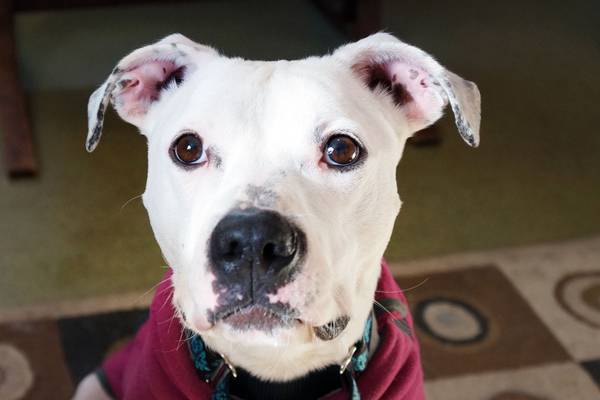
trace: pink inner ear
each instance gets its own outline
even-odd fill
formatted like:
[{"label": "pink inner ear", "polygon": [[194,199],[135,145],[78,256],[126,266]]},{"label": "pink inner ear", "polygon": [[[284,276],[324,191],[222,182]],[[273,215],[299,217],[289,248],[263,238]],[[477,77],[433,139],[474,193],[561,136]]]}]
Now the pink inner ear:
[{"label": "pink inner ear", "polygon": [[373,89],[379,85],[390,91],[396,104],[401,107],[408,119],[413,121],[432,122],[440,116],[442,110],[446,103],[445,99],[438,88],[439,84],[433,80],[431,76],[426,72],[419,68],[402,61],[389,61],[389,62],[372,65],[368,67],[369,75],[368,86]]},{"label": "pink inner ear", "polygon": [[131,69],[124,73],[118,83],[118,87],[115,96],[116,104],[119,112],[123,118],[134,118],[145,113],[152,102],[158,100],[161,91],[164,87],[166,81],[169,80],[173,73],[177,71],[178,67],[174,62],[166,60],[155,60],[140,65]]}]

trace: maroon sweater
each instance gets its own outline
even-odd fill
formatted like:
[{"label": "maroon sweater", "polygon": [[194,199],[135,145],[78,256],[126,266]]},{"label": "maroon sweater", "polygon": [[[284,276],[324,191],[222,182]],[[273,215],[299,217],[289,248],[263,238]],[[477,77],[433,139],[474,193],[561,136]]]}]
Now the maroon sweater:
[{"label": "maroon sweater", "polygon": [[[187,346],[180,344],[182,329],[178,319],[174,317],[174,310],[170,300],[172,292],[170,279],[164,279],[157,290],[151,306],[149,318],[140,329],[134,339],[121,350],[109,357],[102,366],[106,382],[117,399],[131,400],[210,399],[213,388],[200,379],[195,369]],[[410,315],[400,309],[408,310],[405,298],[393,278],[386,263],[382,262],[381,275],[377,286],[376,299],[389,305],[389,298],[399,300],[402,304],[390,313],[382,312],[377,315],[377,324],[381,340],[376,351],[369,361],[366,370],[358,374],[357,381],[362,399],[424,400],[423,381],[418,342],[412,333],[413,325]],[[326,400],[347,400],[348,394],[340,390],[327,396]],[[169,269],[166,278],[172,273]]]}]

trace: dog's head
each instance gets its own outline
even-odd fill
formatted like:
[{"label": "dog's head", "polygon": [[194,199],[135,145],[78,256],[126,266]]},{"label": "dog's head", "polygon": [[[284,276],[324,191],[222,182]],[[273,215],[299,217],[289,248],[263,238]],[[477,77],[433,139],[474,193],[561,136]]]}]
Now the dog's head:
[{"label": "dog's head", "polygon": [[[382,256],[401,204],[396,187],[395,171],[407,137],[437,120],[449,102],[460,134],[472,147],[478,144],[480,101],[478,87],[441,67],[431,56],[386,34],[378,34],[342,47],[330,55],[294,61],[258,62],[222,56],[210,47],[199,45],[178,34],[135,51],[120,61],[104,84],[90,97],[87,149],[92,152],[100,138],[104,114],[110,102],[123,119],[135,125],[147,137],[149,154],[147,187],[143,197],[158,244],[173,271],[174,304],[184,325],[201,334],[207,343],[237,363],[266,378],[286,379],[341,358],[360,335],[372,304]],[[264,351],[284,344],[290,364],[271,365],[271,360],[282,355]]]}]

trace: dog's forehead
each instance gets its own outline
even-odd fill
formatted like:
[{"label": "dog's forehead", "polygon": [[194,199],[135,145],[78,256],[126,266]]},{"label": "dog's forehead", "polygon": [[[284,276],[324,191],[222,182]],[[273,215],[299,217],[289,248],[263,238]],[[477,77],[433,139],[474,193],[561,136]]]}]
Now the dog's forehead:
[{"label": "dog's forehead", "polygon": [[360,105],[359,83],[330,58],[315,58],[293,61],[282,61],[262,62],[223,58],[196,70],[175,96],[169,108],[178,115],[179,124],[183,127],[206,130],[208,136],[217,129],[219,137],[251,135],[255,138],[284,132],[288,135],[298,132],[312,134],[316,128],[334,120],[359,119],[363,109]]}]

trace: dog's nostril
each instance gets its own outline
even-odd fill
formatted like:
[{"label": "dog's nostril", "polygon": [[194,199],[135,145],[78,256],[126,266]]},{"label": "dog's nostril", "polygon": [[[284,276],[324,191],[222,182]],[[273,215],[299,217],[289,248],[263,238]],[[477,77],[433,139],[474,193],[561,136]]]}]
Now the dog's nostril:
[{"label": "dog's nostril", "polygon": [[281,263],[285,264],[289,263],[295,254],[296,247],[295,244],[295,238],[292,232],[289,236],[282,240],[267,242],[263,247],[261,254],[261,260],[263,265],[268,268],[274,264]]},{"label": "dog's nostril", "polygon": [[295,251],[295,235],[291,232],[279,241],[276,240],[271,242],[266,243],[263,249],[263,258],[268,259],[284,258],[293,255]]},{"label": "dog's nostril", "polygon": [[268,266],[269,265],[273,263],[283,256],[280,251],[276,251],[278,250],[276,244],[272,243],[267,243],[263,248],[261,256],[263,263]]},{"label": "dog's nostril", "polygon": [[237,259],[240,258],[242,251],[240,243],[237,240],[233,240],[228,243],[226,248],[224,252],[223,253],[223,257],[228,261],[232,261]]},{"label": "dog's nostril", "polygon": [[262,254],[262,259],[268,263],[272,262],[274,260],[275,256],[275,245],[272,243],[268,243],[263,247]]}]

